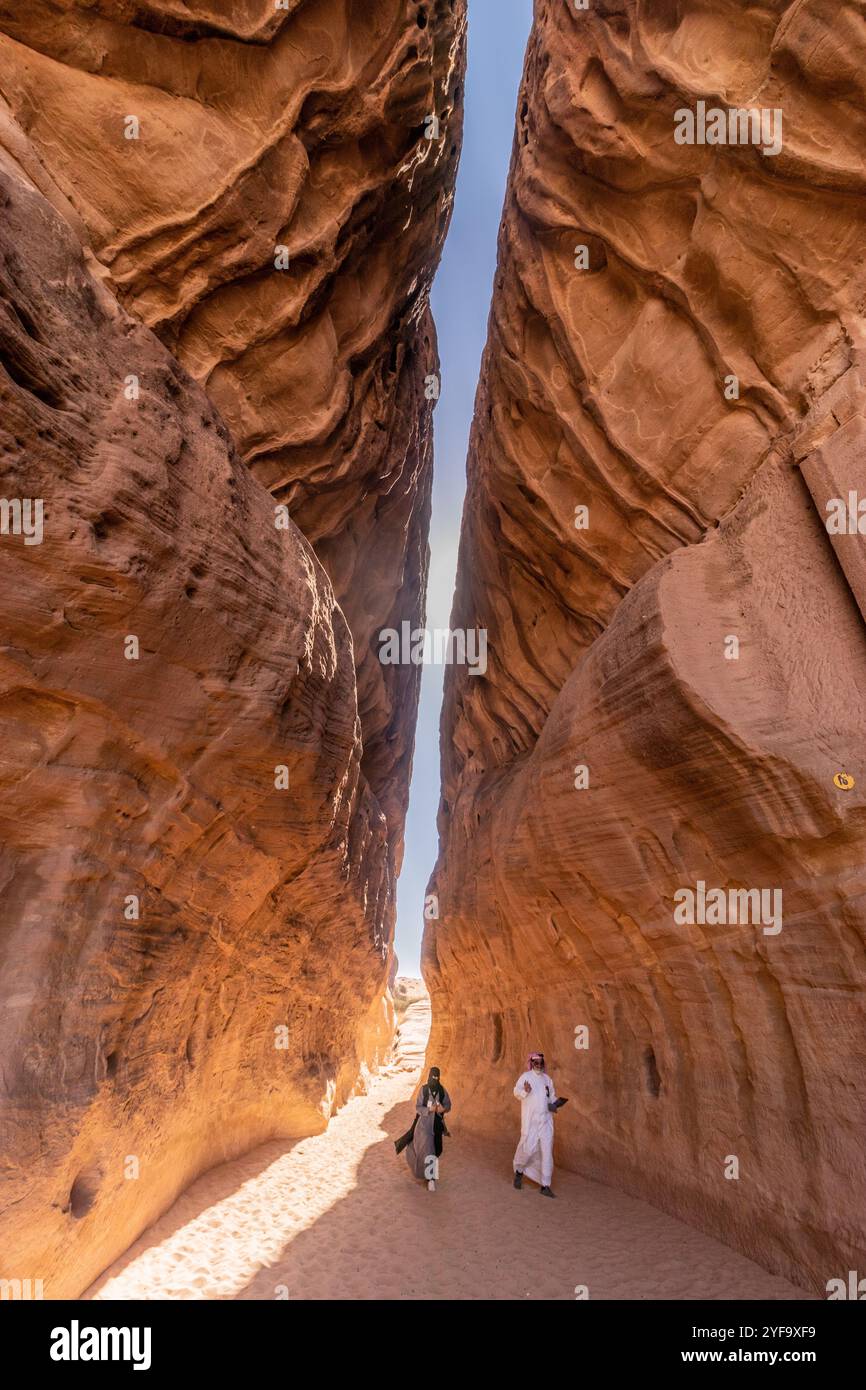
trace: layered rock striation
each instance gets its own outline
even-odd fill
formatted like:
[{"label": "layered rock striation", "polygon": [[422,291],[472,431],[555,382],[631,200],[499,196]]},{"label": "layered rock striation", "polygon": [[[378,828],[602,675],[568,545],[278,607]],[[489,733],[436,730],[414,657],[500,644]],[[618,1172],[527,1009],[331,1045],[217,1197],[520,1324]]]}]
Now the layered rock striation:
[{"label": "layered rock striation", "polygon": [[[568,1107],[558,1118],[557,1161],[640,1195],[730,1241],[755,1259],[817,1291],[866,1259],[863,894],[866,889],[866,769],[862,764],[866,646],[861,534],[832,534],[834,498],[866,497],[864,311],[863,37],[854,5],[615,4],[594,0],[586,11],[538,0],[519,103],[488,340],[477,400],[452,628],[488,631],[487,674],[449,670],[443,711],[440,857],[431,884],[440,916],[426,927],[424,971],[434,1005],[430,1056],[463,1082],[464,1124],[499,1137],[519,1120],[510,1089],[529,1047],[542,1047]],[[727,113],[762,110],[781,143],[680,143],[675,132],[719,109],[736,134],[761,135],[762,126]]]},{"label": "layered rock striation", "polygon": [[40,177],[58,188],[75,211],[100,274],[131,313],[150,326],[217,405],[243,460],[304,532],[328,573],[353,634],[364,737],[364,771],[388,818],[392,859],[399,864],[418,683],[417,669],[379,664],[379,629],[422,615],[432,462],[430,378],[439,371],[428,293],[450,215],[460,138],[465,24],[464,0],[389,0],[373,5],[347,5],[344,0],[296,0],[280,11],[268,0],[236,5],[108,0],[92,6],[37,1],[0,6],[0,92],[29,141]]},{"label": "layered rock striation", "polygon": [[417,670],[378,664],[379,628],[423,616],[436,348],[427,295],[448,220],[458,150],[465,15],[462,3],[351,5],[322,0],[234,5],[155,3],[37,4],[0,6],[0,463],[3,503],[0,687],[0,1046],[2,1050],[0,1278],[43,1281],[46,1298],[76,1295],[203,1169],[264,1139],[319,1130],[391,1036],[386,989],[417,695]]}]

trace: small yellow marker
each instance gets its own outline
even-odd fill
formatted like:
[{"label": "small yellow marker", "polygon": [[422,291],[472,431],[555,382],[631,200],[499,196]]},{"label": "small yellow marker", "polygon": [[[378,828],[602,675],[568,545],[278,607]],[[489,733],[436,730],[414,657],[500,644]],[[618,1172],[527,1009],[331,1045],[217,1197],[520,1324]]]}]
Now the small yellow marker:
[{"label": "small yellow marker", "polygon": [[833,780],[836,787],[842,790],[852,790],[855,784],[855,780],[853,776],[844,772],[835,773]]}]

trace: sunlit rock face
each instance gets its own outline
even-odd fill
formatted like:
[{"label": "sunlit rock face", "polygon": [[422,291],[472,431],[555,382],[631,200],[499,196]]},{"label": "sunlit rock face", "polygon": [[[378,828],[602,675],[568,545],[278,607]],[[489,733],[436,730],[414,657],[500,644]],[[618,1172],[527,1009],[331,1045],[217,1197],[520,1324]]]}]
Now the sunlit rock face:
[{"label": "sunlit rock face", "polygon": [[[0,492],[30,510],[5,512],[0,545],[3,644],[0,654],[0,1046],[2,1050],[0,1278],[43,1279],[46,1298],[79,1293],[201,1170],[265,1139],[317,1131],[390,1041],[386,985],[417,696],[417,668],[379,666],[378,630],[423,615],[436,351],[427,295],[449,216],[459,137],[465,7],[460,3],[350,5],[313,0],[276,13],[272,3],[42,5],[0,5]],[[37,543],[35,499],[45,504]]]},{"label": "sunlit rock face", "polygon": [[[557,1161],[642,1196],[720,1236],[771,1268],[817,1290],[865,1260],[863,895],[866,890],[866,627],[862,536],[828,532],[833,498],[866,497],[864,358],[864,33],[855,5],[591,4],[587,10],[538,0],[521,93],[489,333],[474,425],[453,627],[488,630],[487,675],[450,668],[443,712],[441,854],[431,885],[440,915],[427,924],[424,971],[434,1002],[430,1056],[451,1076],[464,1124],[491,1135],[518,1130],[511,1088],[530,1048],[542,1047],[567,1107],[557,1119]],[[678,143],[701,100],[707,110],[754,107],[781,114],[782,145]]]}]

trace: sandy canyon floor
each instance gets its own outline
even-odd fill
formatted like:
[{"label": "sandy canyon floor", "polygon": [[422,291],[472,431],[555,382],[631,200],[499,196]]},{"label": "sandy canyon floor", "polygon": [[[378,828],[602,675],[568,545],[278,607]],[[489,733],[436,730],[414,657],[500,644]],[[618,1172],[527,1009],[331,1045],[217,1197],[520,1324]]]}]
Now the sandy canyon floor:
[{"label": "sandy canyon floor", "polygon": [[640,1201],[562,1170],[555,1172],[556,1203],[541,1199],[533,1184],[518,1192],[511,1187],[511,1159],[516,1133],[499,1149],[462,1137],[456,1096],[439,1187],[434,1194],[412,1179],[403,1158],[395,1155],[392,1140],[409,1126],[429,1025],[429,1003],[413,1003],[405,1013],[394,1064],[372,1081],[368,1094],[350,1100],[321,1135],[290,1143],[271,1143],[203,1175],[84,1296],[99,1299],[573,1300],[577,1286],[586,1285],[590,1299],[806,1299],[810,1296],[717,1242]]}]

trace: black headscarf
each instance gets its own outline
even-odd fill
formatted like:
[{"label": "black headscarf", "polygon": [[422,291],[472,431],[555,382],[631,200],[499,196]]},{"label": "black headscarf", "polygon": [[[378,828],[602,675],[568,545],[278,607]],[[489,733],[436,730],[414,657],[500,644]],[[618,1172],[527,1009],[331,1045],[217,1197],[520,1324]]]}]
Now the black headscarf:
[{"label": "black headscarf", "polygon": [[[438,1067],[430,1067],[427,1080],[422,1090],[423,1102],[425,1106],[431,1097],[436,1103],[442,1103],[442,1099],[445,1093],[445,1089],[442,1085],[440,1071]],[[436,1156],[441,1156],[443,1143],[443,1137],[449,1134],[442,1115],[436,1114],[434,1118],[434,1149]],[[417,1113],[410,1129],[395,1142],[395,1148],[398,1155],[413,1139],[418,1120]]]},{"label": "black headscarf", "polygon": [[429,1095],[438,1101],[441,1094],[444,1090],[441,1081],[440,1069],[437,1067],[431,1067],[428,1074],[427,1085]]}]

